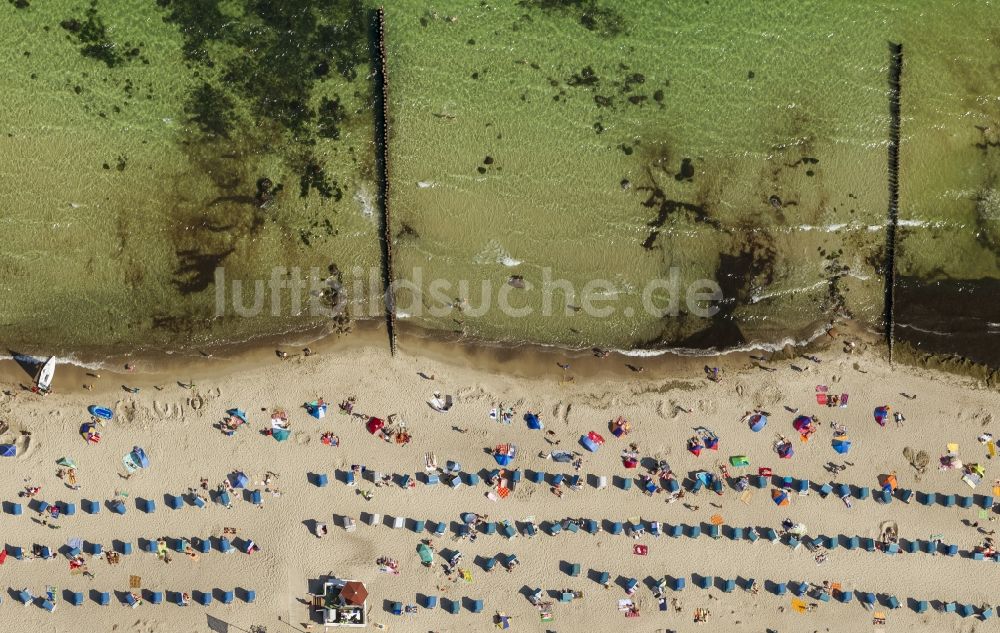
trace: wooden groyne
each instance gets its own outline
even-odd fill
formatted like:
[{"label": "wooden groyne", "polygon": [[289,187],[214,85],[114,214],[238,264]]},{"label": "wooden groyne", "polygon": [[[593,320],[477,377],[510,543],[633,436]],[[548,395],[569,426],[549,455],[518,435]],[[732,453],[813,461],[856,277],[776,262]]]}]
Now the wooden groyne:
[{"label": "wooden groyne", "polygon": [[893,360],[894,340],[894,309],[896,272],[895,259],[896,237],[898,222],[898,181],[901,81],[903,65],[903,49],[901,44],[889,42],[890,62],[888,79],[889,87],[889,101],[890,121],[888,151],[888,218],[886,236],[884,324],[890,364]]},{"label": "wooden groyne", "polygon": [[396,349],[396,332],[395,323],[396,317],[393,278],[392,240],[389,195],[389,160],[388,156],[389,128],[387,73],[385,39],[385,19],[383,7],[373,10],[371,28],[373,44],[374,125],[376,153],[377,202],[380,221],[380,240],[382,255],[382,276],[384,296],[386,326],[389,339],[390,353],[394,356]]}]

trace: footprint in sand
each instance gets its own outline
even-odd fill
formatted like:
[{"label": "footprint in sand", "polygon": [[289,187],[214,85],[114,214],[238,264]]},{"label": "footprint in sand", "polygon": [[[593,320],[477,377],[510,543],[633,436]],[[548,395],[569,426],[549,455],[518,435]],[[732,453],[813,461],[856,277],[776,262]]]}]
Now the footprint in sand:
[{"label": "footprint in sand", "polygon": [[295,441],[297,445],[303,446],[307,445],[311,443],[312,439],[310,435],[300,433],[295,435]]}]

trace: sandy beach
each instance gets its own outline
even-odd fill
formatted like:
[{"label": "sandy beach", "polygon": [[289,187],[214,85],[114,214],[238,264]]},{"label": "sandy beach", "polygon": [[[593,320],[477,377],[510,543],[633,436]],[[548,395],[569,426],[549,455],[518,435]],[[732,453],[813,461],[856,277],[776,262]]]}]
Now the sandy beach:
[{"label": "sandy beach", "polygon": [[[272,350],[244,362],[149,368],[139,360],[132,374],[88,376],[85,370],[59,369],[52,394],[42,397],[19,389],[30,378],[12,362],[5,368],[0,417],[10,428],[0,441],[15,444],[18,455],[2,460],[5,544],[24,549],[25,560],[6,557],[1,612],[26,631],[84,630],[153,632],[209,631],[227,622],[235,632],[263,624],[268,631],[307,630],[309,593],[327,575],[363,581],[368,588],[369,626],[392,631],[483,631],[493,629],[495,613],[509,614],[514,631],[756,631],[971,630],[974,620],[934,609],[950,601],[979,607],[998,602],[990,582],[997,563],[972,559],[998,515],[980,506],[999,474],[977,436],[996,432],[1000,394],[968,379],[899,365],[890,368],[876,349],[844,354],[840,340],[815,357],[766,362],[764,371],[742,357],[728,359],[720,382],[707,380],[698,360],[677,365],[682,369],[628,371],[620,358],[595,359],[537,362],[534,376],[515,375],[494,363],[446,362],[447,350],[416,356],[405,344],[395,358],[373,342],[322,349],[315,356],[279,360]],[[504,499],[491,500],[486,482],[455,487],[424,484],[426,452],[481,476],[498,467],[491,451],[507,442],[517,446],[514,467],[526,475]],[[637,479],[659,460],[666,460],[685,491],[699,470],[718,476],[724,464],[731,476],[720,495],[707,488],[669,504],[667,491],[644,495]],[[959,547],[959,555],[847,550],[849,536],[877,539],[891,522],[897,525],[900,544],[934,538]],[[168,508],[165,495],[205,494],[237,471],[249,475],[248,490],[262,490],[260,508],[234,490],[230,510],[211,499],[206,507]],[[814,483],[807,496],[791,491],[787,507],[772,502],[773,482],[740,497],[737,477],[757,474],[760,467]],[[849,509],[836,494],[820,495],[819,485],[835,481],[879,491],[879,476],[895,472],[899,487],[891,505],[854,497]],[[780,530],[785,518],[807,526],[805,545],[732,538],[730,527]],[[515,539],[479,532],[474,542],[454,535],[467,511],[516,523]],[[169,563],[139,545],[159,539],[212,539],[212,549],[195,559],[171,550]],[[353,464],[381,473],[417,476],[415,488],[343,483]],[[982,482],[973,491],[955,470],[937,469],[949,443],[957,443],[960,460],[985,466]],[[903,489],[976,497],[970,509],[901,501]],[[91,404],[110,407],[116,415],[99,430],[101,442],[89,445],[79,434]],[[543,623],[527,596],[539,587],[545,595],[566,589],[584,594],[568,604],[551,596],[553,620]],[[369,415],[405,425],[412,442],[383,441],[365,429]],[[140,577],[141,590],[165,592],[164,604],[122,605],[133,575]],[[583,475],[580,490],[528,482],[531,471]],[[34,508],[37,501],[75,503],[76,513],[42,523]],[[551,523],[568,518],[595,519],[602,531],[550,534]],[[287,411],[292,436],[283,443],[263,434],[275,409]],[[47,585],[56,588],[55,613],[16,602],[18,590],[44,597]],[[687,452],[685,443],[701,426],[719,438],[718,451]],[[79,538],[90,577],[72,573],[63,545]],[[141,445],[150,464],[124,480],[122,456]],[[216,426],[234,406],[246,411],[249,422],[227,437]],[[641,516],[646,533],[638,538],[607,533],[612,524]],[[210,606],[172,604],[173,593],[216,592]],[[817,385],[850,397],[847,408],[817,405]],[[687,580],[684,590],[666,589],[667,609],[660,611],[654,585],[662,578]],[[831,422],[846,426],[852,446],[845,456],[833,451]],[[632,599],[640,617],[627,619],[618,606],[632,577],[639,582]],[[650,521],[688,526],[683,537],[651,536]],[[845,535],[820,565],[813,537]],[[826,580],[856,594],[848,604],[836,590],[828,603],[814,595]],[[815,432],[804,442],[792,425],[797,415],[816,416]],[[78,491],[57,476],[58,459],[75,461]],[[89,551],[119,549],[122,541],[135,548],[113,565]],[[456,551],[472,581],[446,575],[443,567]],[[904,455],[904,447],[930,456],[926,472],[919,476]],[[518,567],[483,570],[486,558],[516,554]],[[448,524],[446,536],[414,532],[413,520]],[[769,413],[767,427],[752,433],[744,416],[755,409]],[[593,430],[606,439],[596,454],[583,449],[578,438]],[[417,545],[432,538],[436,556],[431,568],[421,566]],[[791,593],[801,581],[815,585],[802,599],[809,611],[797,613]],[[579,454],[579,468],[540,456],[561,449]],[[327,416],[317,421],[302,406],[321,397],[330,404]],[[455,405],[443,414],[427,405],[434,392],[452,396]],[[781,460],[772,447],[780,434],[792,440],[795,456]],[[223,554],[216,545],[226,528],[235,528],[235,553]],[[618,439],[609,430],[609,422],[621,416],[630,423],[631,433]],[[625,469],[621,455],[633,443],[642,461],[637,469]],[[379,557],[398,560],[399,575],[379,573]],[[495,407],[514,407],[510,425],[489,417]],[[28,560],[35,544],[50,546],[52,560]],[[884,428],[875,422],[872,411],[887,404],[892,410]],[[418,606],[416,614],[391,615],[393,602]],[[529,430],[523,417],[537,412],[546,430]],[[716,514],[724,521],[720,539],[707,535]],[[127,506],[124,516],[113,513],[105,502],[118,498]],[[535,516],[539,535],[523,534],[523,520]],[[111,605],[99,606],[90,592],[111,592]],[[73,607],[63,592],[83,592],[84,604]],[[100,501],[99,514],[83,512],[83,499]],[[863,592],[877,594],[873,611],[859,602]],[[337,404],[354,396],[353,416],[339,411]],[[25,486],[42,487],[32,500],[17,497]],[[730,456],[746,455],[749,467],[730,467]],[[711,590],[695,586],[699,575],[716,579]],[[918,615],[911,600],[928,600],[931,609]],[[463,605],[457,616],[442,608],[454,599]],[[707,623],[694,623],[695,609],[709,610]],[[313,534],[317,522],[330,526],[326,538]],[[340,446],[323,444],[323,433],[336,434]],[[886,625],[873,626],[873,612],[885,612]],[[150,515],[138,507],[147,498],[157,505]],[[341,528],[345,515],[358,524],[350,533]],[[240,550],[248,539],[260,547],[250,555]],[[437,608],[424,608],[424,596],[438,596]],[[901,603],[895,611],[883,605],[891,594]],[[224,591],[235,591],[231,605],[218,601]],[[602,571],[609,573],[608,589],[595,581]],[[23,515],[10,515],[10,502],[23,505]],[[475,599],[484,601],[481,614],[468,610]],[[826,467],[831,463],[848,466],[835,476]],[[327,474],[329,485],[315,486],[316,474]],[[402,529],[389,527],[393,517],[406,518]],[[734,592],[722,591],[727,578],[737,581]],[[787,583],[789,594],[778,596],[776,583]],[[246,588],[257,594],[252,604],[244,601]],[[567,574],[578,562],[580,576]]]}]

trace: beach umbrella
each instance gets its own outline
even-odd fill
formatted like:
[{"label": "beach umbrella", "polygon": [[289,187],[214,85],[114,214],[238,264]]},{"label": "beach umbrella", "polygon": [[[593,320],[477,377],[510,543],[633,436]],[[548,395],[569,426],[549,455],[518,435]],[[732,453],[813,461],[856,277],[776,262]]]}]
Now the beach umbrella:
[{"label": "beach umbrella", "polygon": [[249,482],[249,477],[245,473],[241,471],[237,471],[230,475],[230,480],[234,488],[238,489],[246,487]]},{"label": "beach umbrella", "polygon": [[709,450],[718,451],[719,441],[718,437],[714,436],[706,436],[704,439],[704,447]]},{"label": "beach umbrella", "polygon": [[772,489],[772,499],[776,505],[780,506],[784,506],[789,504],[789,497],[787,493],[783,490],[779,489]]},{"label": "beach umbrella", "polygon": [[808,430],[812,426],[813,422],[812,418],[804,415],[800,415],[795,418],[793,422],[793,427],[798,431],[802,432]]},{"label": "beach umbrella", "polygon": [[494,458],[498,465],[503,466],[509,465],[513,458],[512,452],[504,453],[498,453],[500,452],[494,454]]},{"label": "beach umbrella", "polygon": [[753,432],[759,432],[766,426],[767,422],[767,416],[760,413],[755,413],[749,417],[748,423],[750,428]]},{"label": "beach umbrella", "polygon": [[375,434],[382,430],[385,424],[383,420],[377,417],[373,417],[368,420],[367,425],[367,429],[371,434]]},{"label": "beach umbrella", "polygon": [[242,410],[238,408],[234,408],[226,411],[227,415],[238,418],[240,420],[244,423],[248,422],[247,418],[247,414]]},{"label": "beach umbrella", "polygon": [[343,587],[340,592],[340,598],[348,604],[358,606],[363,605],[368,596],[368,590],[362,582],[358,581],[348,581]]},{"label": "beach umbrella", "polygon": [[834,437],[832,441],[832,448],[839,454],[846,454],[849,452],[851,445],[851,441],[849,441],[848,437],[844,435]]},{"label": "beach umbrella", "polygon": [[777,447],[777,452],[780,458],[785,459],[791,458],[794,454],[794,450],[791,442],[784,442]]},{"label": "beach umbrella", "polygon": [[279,442],[286,441],[290,436],[290,430],[286,429],[276,428],[272,430],[271,434],[274,439]]},{"label": "beach umbrella", "polygon": [[526,413],[524,417],[525,420],[529,429],[534,430],[541,430],[545,427],[537,415],[538,414],[532,413]]}]

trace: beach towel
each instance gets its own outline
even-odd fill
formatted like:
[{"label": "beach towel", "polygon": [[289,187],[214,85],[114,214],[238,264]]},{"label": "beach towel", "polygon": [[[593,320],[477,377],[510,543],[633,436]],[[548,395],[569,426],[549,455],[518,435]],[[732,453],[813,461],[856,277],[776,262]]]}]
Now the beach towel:
[{"label": "beach towel", "polygon": [[637,544],[633,546],[633,554],[641,556],[646,556],[648,553],[648,547],[645,545]]},{"label": "beach towel", "polygon": [[499,486],[496,491],[497,495],[502,499],[507,498],[510,492],[508,488],[503,486]]},{"label": "beach towel", "polygon": [[817,393],[816,396],[817,404],[825,406],[827,403],[828,398],[826,393]]},{"label": "beach towel", "polygon": [[847,408],[848,404],[849,394],[845,393],[842,393],[840,399],[840,405],[839,403],[840,408]]}]

